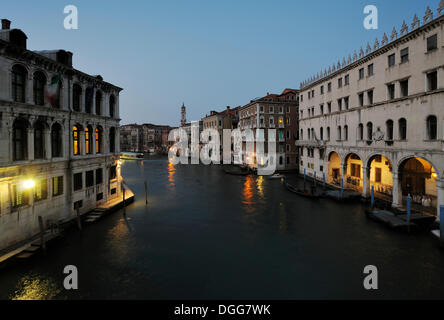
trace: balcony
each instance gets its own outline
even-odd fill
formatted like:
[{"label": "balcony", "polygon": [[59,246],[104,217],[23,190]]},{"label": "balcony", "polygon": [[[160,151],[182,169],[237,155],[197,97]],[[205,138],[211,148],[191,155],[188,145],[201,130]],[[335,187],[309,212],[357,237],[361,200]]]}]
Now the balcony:
[{"label": "balcony", "polygon": [[272,129],[276,128],[275,124],[271,124],[270,123],[269,128]]}]

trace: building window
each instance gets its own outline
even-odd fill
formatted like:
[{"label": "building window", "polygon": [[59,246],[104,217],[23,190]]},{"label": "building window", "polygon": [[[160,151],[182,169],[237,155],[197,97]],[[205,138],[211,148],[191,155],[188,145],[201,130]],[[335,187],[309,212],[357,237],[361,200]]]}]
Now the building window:
[{"label": "building window", "polygon": [[404,80],[400,81],[401,98],[402,97],[408,97],[409,93],[409,83],[407,78],[406,80]]},{"label": "building window", "polygon": [[368,76],[370,76],[374,75],[374,66],[375,65],[371,64],[369,65],[368,66]]},{"label": "building window", "polygon": [[73,126],[73,130],[72,135],[73,133],[73,154],[76,155],[80,155],[80,129],[78,125],[74,125],[76,126]]},{"label": "building window", "polygon": [[338,102],[338,110],[341,111],[342,111],[342,99],[338,99],[337,104]]},{"label": "building window", "polygon": [[53,177],[52,180],[52,184],[53,188],[52,195],[54,196],[58,196],[63,194],[63,176],[58,176],[60,177]]},{"label": "building window", "polygon": [[388,120],[386,123],[387,140],[391,141],[392,139],[393,141],[393,122],[392,120]]},{"label": "building window", "polygon": [[95,110],[96,115],[101,115],[102,96],[102,92],[97,90],[95,100],[95,104],[96,112]]},{"label": "building window", "polygon": [[113,153],[115,152],[115,138],[116,136],[115,129],[113,126],[111,129],[110,127],[109,138],[109,142],[110,152]]},{"label": "building window", "polygon": [[330,141],[330,127],[327,127],[327,141]]},{"label": "building window", "polygon": [[344,140],[347,141],[348,141],[348,127],[346,124],[344,127]]},{"label": "building window", "polygon": [[331,113],[331,103],[330,101],[327,105],[328,109],[328,113]]},{"label": "building window", "polygon": [[433,115],[432,115],[427,118],[427,139],[430,140],[436,140],[437,138],[437,117]]},{"label": "building window", "polygon": [[362,122],[360,125],[359,123],[358,130],[358,139],[362,141],[364,138],[364,130]]},{"label": "building window", "polygon": [[402,49],[400,55],[401,53],[401,63],[404,63],[409,61],[409,48],[404,48],[406,49]]},{"label": "building window", "polygon": [[373,124],[370,122],[368,122],[367,125],[367,140],[370,141],[372,140],[373,136]]},{"label": "building window", "polygon": [[13,125],[13,157],[14,161],[26,160],[27,156],[27,134],[28,126],[26,120],[16,120]]},{"label": "building window", "polygon": [[320,140],[323,141],[324,139],[324,129],[322,126],[320,129]]},{"label": "building window", "polygon": [[362,69],[359,69],[359,79],[363,79],[365,75],[364,74],[364,68],[360,68]]},{"label": "building window", "polygon": [[364,106],[364,93],[360,93],[358,96],[359,104],[360,107]]},{"label": "building window", "polygon": [[389,84],[387,85],[388,95],[388,99],[391,100],[395,99],[395,84]]},{"label": "building window", "polygon": [[324,94],[324,86],[321,86],[320,89],[320,93],[323,94]]},{"label": "building window", "polygon": [[24,103],[25,101],[25,85],[26,81],[27,73],[26,69],[22,66],[18,65],[14,65],[12,69],[12,100],[16,102],[19,102]]},{"label": "building window", "polygon": [[85,153],[88,154],[92,154],[92,138],[93,130],[91,126],[87,126],[85,129]]},{"label": "building window", "polygon": [[85,92],[85,112],[90,114],[92,113],[92,109],[94,94],[94,88],[90,87],[88,87]]},{"label": "building window", "polygon": [[48,193],[48,180],[46,179],[40,179],[36,184],[34,188],[34,200],[35,202],[47,199]]},{"label": "building window", "polygon": [[406,140],[407,138],[407,123],[406,119],[402,118],[399,121],[398,126],[399,124],[399,139],[402,140]]},{"label": "building window", "polygon": [[327,87],[328,85],[328,92],[331,92],[332,86],[331,87],[331,83],[332,82],[328,83]]},{"label": "building window", "polygon": [[77,112],[80,112],[81,110],[81,101],[82,89],[80,85],[78,84],[74,84],[73,87],[73,110]]},{"label": "building window", "polygon": [[94,170],[89,170],[91,171],[86,171],[85,176],[85,181],[87,189],[89,187],[95,186],[94,185]]},{"label": "building window", "polygon": [[44,124],[41,122],[37,122],[34,126],[34,158],[37,159],[43,159],[44,157]]},{"label": "building window", "polygon": [[373,100],[373,90],[371,90],[367,92],[368,103],[369,105],[373,105],[374,101]]},{"label": "building window", "polygon": [[437,90],[437,71],[434,71],[427,74],[427,84],[428,90],[426,91],[430,91]]},{"label": "building window", "polygon": [[73,187],[74,191],[77,191],[82,189],[83,187],[82,174],[81,172],[79,173],[75,173],[73,176]]},{"label": "building window", "polygon": [[103,152],[102,147],[103,134],[103,130],[100,126],[96,128],[95,133],[96,152],[97,154],[101,154]]},{"label": "building window", "polygon": [[112,180],[117,178],[117,168],[115,165],[110,167],[110,171],[109,180]]},{"label": "building window", "polygon": [[44,100],[45,86],[46,82],[46,78],[44,73],[39,71],[34,73],[33,91],[34,93],[34,104],[43,106],[45,102]]},{"label": "building window", "polygon": [[320,110],[322,116],[324,113],[324,105],[322,104],[320,106]]},{"label": "building window", "polygon": [[344,106],[347,111],[349,108],[349,97],[345,97],[344,100]]},{"label": "building window", "polygon": [[427,51],[429,52],[434,50],[438,48],[437,35],[438,34],[436,34],[432,36],[427,38]]},{"label": "building window", "polygon": [[103,182],[103,172],[102,168],[98,168],[100,169],[96,169],[96,185],[102,184]]},{"label": "building window", "polygon": [[342,131],[341,126],[338,126],[337,131],[337,140],[340,141],[342,140]]},{"label": "building window", "polygon": [[12,203],[12,208],[15,209],[19,207],[24,206],[29,204],[29,201],[30,189],[26,189],[26,190],[20,185],[15,184],[11,186],[11,191],[12,193],[11,197]]},{"label": "building window", "polygon": [[356,164],[352,163],[351,166],[351,176],[357,178],[361,178],[361,166],[360,164]]},{"label": "building window", "polygon": [[343,79],[341,78],[339,78],[338,81],[338,88],[341,88],[342,86],[342,85],[343,81],[342,83]]},{"label": "building window", "polygon": [[345,78],[345,86],[349,85],[350,81],[349,75],[346,75]]},{"label": "building window", "polygon": [[381,183],[382,179],[382,169],[380,168],[375,168],[375,182],[377,183]]},{"label": "building window", "polygon": [[275,107],[271,106],[269,108],[269,113],[274,113],[274,108]]},{"label": "building window", "polygon": [[396,63],[395,54],[391,54],[393,55],[388,56],[388,66],[391,67],[395,66]]},{"label": "building window", "polygon": [[52,158],[61,157],[62,157],[62,129],[60,124],[56,123],[55,122],[52,126],[51,131],[51,146]]}]

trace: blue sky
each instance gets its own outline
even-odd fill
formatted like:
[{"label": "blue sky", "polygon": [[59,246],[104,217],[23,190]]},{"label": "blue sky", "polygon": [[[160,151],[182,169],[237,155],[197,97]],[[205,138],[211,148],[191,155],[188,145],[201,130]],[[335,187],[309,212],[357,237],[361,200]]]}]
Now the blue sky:
[{"label": "blue sky", "polygon": [[[186,1],[132,1],[50,0],[46,1],[20,0],[2,3],[2,18],[10,18],[13,27],[22,29],[28,36],[28,48],[32,50],[53,49],[65,49],[74,52],[73,63],[76,68],[90,74],[101,74],[105,80],[124,88],[120,100],[122,124],[134,122],[178,125],[180,118],[180,107],[183,101],[187,107],[187,120],[198,120],[212,109],[221,110],[229,105],[233,107],[246,104],[252,99],[264,95],[268,92],[279,93],[285,88],[298,88],[301,81],[364,47],[368,41],[372,44],[377,36],[380,40],[385,31],[389,36],[394,26],[399,30],[404,18],[409,26],[415,12],[422,21],[427,5],[432,8],[435,18],[439,0],[382,0],[366,1],[358,0],[264,1],[260,0]],[[68,31],[63,28],[63,8],[70,4],[76,5],[79,11],[79,29]],[[364,15],[363,10],[366,5],[376,5],[379,12],[379,30],[366,30],[363,26]]]}]

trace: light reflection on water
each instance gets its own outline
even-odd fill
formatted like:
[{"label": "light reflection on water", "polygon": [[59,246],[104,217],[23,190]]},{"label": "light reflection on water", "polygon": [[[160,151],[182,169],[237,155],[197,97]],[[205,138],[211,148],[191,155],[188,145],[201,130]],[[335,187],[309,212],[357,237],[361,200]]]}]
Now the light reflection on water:
[{"label": "light reflection on water", "polygon": [[40,276],[36,275],[29,275],[22,278],[19,282],[16,290],[12,296],[11,295],[11,300],[48,300],[53,298],[58,295],[61,291],[60,285],[53,279],[49,277]]}]

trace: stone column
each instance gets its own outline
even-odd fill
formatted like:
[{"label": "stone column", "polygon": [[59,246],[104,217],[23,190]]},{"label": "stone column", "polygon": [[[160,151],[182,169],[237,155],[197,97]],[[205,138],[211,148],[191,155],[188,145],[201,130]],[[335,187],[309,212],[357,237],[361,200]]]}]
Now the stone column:
[{"label": "stone column", "polygon": [[44,143],[45,155],[45,159],[49,160],[50,159],[52,158],[52,154],[51,135],[51,130],[49,129],[45,129],[44,132]]},{"label": "stone column", "polygon": [[27,131],[27,155],[28,155],[27,159],[31,161],[34,160],[34,129],[32,128],[28,128]]},{"label": "stone column", "polygon": [[84,156],[85,154],[85,131],[83,130],[79,132],[79,141],[80,151],[80,155]]},{"label": "stone column", "polygon": [[393,171],[392,175],[393,177],[393,192],[392,197],[393,195],[392,207],[397,208],[401,207],[402,205],[402,195],[401,180],[399,175],[398,172]]},{"label": "stone column", "polygon": [[119,127],[116,127],[115,134],[116,134],[115,141],[115,153],[120,153],[120,131]]},{"label": "stone column", "polygon": [[91,125],[92,129],[90,133],[90,138],[91,150],[91,154],[96,154],[96,145],[95,141],[96,143],[95,137],[96,139],[95,130],[96,126],[92,126]]},{"label": "stone column", "polygon": [[364,198],[368,198],[371,194],[370,187],[370,168],[364,167],[362,168],[363,172],[363,190],[362,195]]},{"label": "stone column", "polygon": [[437,221],[440,221],[440,206],[443,205],[444,205],[444,179],[436,179],[437,193]]}]

